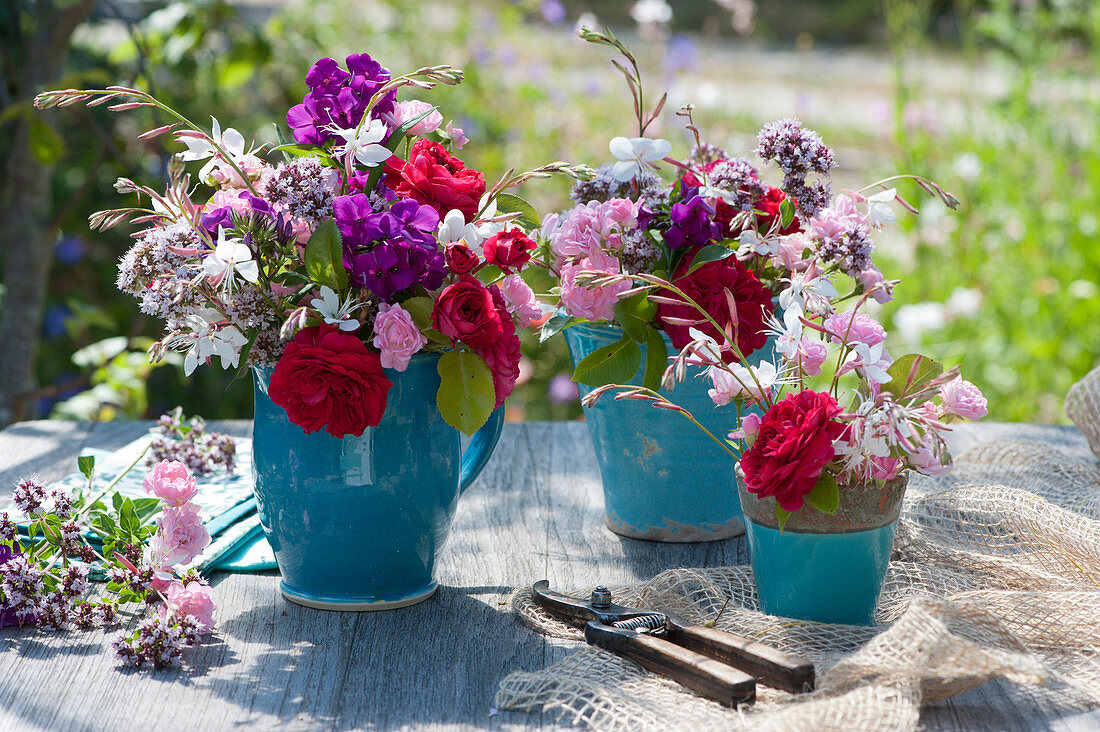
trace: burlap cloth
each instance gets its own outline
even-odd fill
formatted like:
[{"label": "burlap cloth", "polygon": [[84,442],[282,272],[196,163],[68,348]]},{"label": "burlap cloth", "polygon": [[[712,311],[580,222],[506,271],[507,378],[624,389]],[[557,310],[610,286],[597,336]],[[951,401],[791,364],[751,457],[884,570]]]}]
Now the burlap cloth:
[{"label": "burlap cloth", "polygon": [[[1005,692],[1059,715],[1100,707],[1100,452],[1100,369],[1094,370],[1068,393],[1066,411],[1088,441],[1069,439],[1065,445],[1020,441],[985,442],[957,457],[954,473],[938,478],[915,476],[910,481],[875,628],[820,624],[760,614],[750,566],[669,570],[638,586],[612,588],[618,603],[676,612],[699,623],[714,619],[730,599],[716,626],[810,658],[816,665],[818,687],[812,694],[794,695],[759,685],[756,704],[737,711],[721,707],[608,652],[587,646],[539,673],[515,672],[502,680],[494,702],[497,708],[548,713],[562,721],[601,730],[678,729],[900,730],[917,728],[922,704],[952,697],[999,676],[1015,683]],[[521,620],[545,635],[580,639],[582,633],[553,619],[531,603],[529,589],[519,589],[512,604]],[[593,588],[573,588],[570,594],[586,596]]]}]

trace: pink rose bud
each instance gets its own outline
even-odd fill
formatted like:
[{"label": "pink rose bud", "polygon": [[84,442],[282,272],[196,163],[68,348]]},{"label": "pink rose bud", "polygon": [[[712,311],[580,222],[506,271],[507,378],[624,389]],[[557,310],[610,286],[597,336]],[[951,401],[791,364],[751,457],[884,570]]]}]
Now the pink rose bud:
[{"label": "pink rose bud", "polygon": [[198,491],[196,481],[191,476],[187,468],[181,461],[162,461],[153,466],[143,481],[143,488],[149,495],[154,495],[170,506],[181,506],[194,498]]},{"label": "pink rose bud", "polygon": [[395,125],[399,126],[431,110],[429,114],[406,131],[407,136],[423,136],[429,134],[439,128],[442,123],[442,116],[438,109],[433,109],[434,105],[418,100],[395,102],[392,115]]},{"label": "pink rose bud", "polygon": [[531,321],[540,317],[542,312],[534,293],[520,275],[513,274],[504,278],[500,285],[500,289],[506,303],[507,310],[517,318],[521,327],[527,327]]},{"label": "pink rose bud", "polygon": [[381,303],[375,320],[373,345],[379,349],[382,368],[390,368],[400,371],[406,370],[411,357],[427,344],[427,338],[422,334],[409,313],[396,304]]},{"label": "pink rose bud", "polygon": [[457,150],[462,148],[468,141],[468,139],[464,134],[463,129],[453,125],[453,122],[448,122],[446,126],[445,131],[450,138],[453,149]]}]

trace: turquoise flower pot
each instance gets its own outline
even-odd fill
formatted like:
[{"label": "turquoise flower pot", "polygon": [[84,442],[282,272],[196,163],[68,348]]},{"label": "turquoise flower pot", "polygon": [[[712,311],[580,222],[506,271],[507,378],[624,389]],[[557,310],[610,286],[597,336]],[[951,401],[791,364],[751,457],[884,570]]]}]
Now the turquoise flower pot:
[{"label": "turquoise flower pot", "polygon": [[[679,413],[655,408],[646,402],[614,399],[609,393],[584,412],[599,467],[604,492],[606,525],[615,533],[631,538],[670,542],[697,542],[723,539],[742,534],[745,530],[738,498],[735,459]],[[717,408],[706,392],[712,386],[708,377],[696,378],[699,369],[690,369],[688,378],[665,396],[688,411],[720,440],[737,427],[733,406]],[[590,353],[623,337],[621,327],[581,323],[563,331],[574,366]],[[752,365],[774,355],[774,341],[770,340],[766,346],[748,357]],[[670,356],[676,352],[666,334],[662,333]],[[629,383],[642,384],[643,373],[641,369]],[[582,396],[592,389],[578,384]]]},{"label": "turquoise flower pot", "polygon": [[417,354],[404,372],[384,370],[393,383],[381,423],[357,437],[336,438],[322,431],[310,434],[289,421],[285,411],[267,397],[270,369],[254,369],[255,407],[253,442],[254,487],[260,519],[282,575],[281,592],[290,601],[319,609],[354,611],[392,609],[414,604],[430,597],[438,586],[433,576],[434,561],[447,539],[460,495],[481,472],[497,444],[503,424],[503,409],[494,411],[487,424],[476,433],[462,454],[459,432],[444,422],[435,404],[439,382],[437,354]]},{"label": "turquoise flower pot", "polygon": [[906,473],[883,485],[840,486],[841,506],[835,514],[824,514],[807,505],[791,515],[781,532],[775,516],[775,498],[759,498],[741,487],[741,504],[744,511],[752,564],[761,610],[769,614],[819,622],[867,626],[874,625],[874,616],[889,561],[907,479]]}]

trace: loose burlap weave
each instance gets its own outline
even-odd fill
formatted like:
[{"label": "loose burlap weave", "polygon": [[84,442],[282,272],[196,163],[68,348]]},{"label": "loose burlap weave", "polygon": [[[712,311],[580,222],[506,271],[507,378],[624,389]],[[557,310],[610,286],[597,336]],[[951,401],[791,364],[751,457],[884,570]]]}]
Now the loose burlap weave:
[{"label": "loose burlap weave", "polygon": [[[1039,707],[1058,716],[1100,707],[1100,460],[1100,371],[1096,369],[1070,391],[1065,408],[1082,434],[1067,432],[1065,443],[1002,441],[984,443],[957,457],[955,472],[936,478],[912,476],[874,628],[813,623],[769,616],[759,612],[750,566],[668,570],[642,585],[612,588],[618,603],[674,612],[699,623],[717,618],[717,627],[799,654],[815,662],[819,684],[812,694],[795,695],[758,685],[756,704],[736,711],[723,708],[608,652],[588,646],[538,673],[513,673],[502,680],[494,702],[497,708],[556,714],[560,720],[601,730],[675,729],[904,730],[918,727],[921,705],[954,696],[998,677],[1011,681],[1007,692],[1023,705]],[[581,639],[581,632],[557,621],[532,603],[529,589],[520,589],[512,599],[518,617],[544,635]],[[593,588],[573,588],[572,594],[585,597]]]}]

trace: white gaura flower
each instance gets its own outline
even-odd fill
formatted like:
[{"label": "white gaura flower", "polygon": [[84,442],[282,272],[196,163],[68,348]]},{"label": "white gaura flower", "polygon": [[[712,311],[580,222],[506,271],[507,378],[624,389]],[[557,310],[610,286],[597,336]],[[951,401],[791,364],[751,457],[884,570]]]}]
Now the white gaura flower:
[{"label": "white gaura flower", "polygon": [[330,129],[345,141],[345,145],[334,149],[334,156],[341,157],[351,154],[357,162],[366,167],[374,167],[383,162],[394,154],[383,145],[379,144],[386,137],[387,128],[384,122],[378,119],[372,119],[369,124],[356,129],[342,129],[334,127]]},{"label": "white gaura flower", "polygon": [[209,361],[213,355],[220,358],[223,369],[236,368],[239,364],[241,350],[248,343],[248,339],[236,326],[226,323],[220,313],[210,308],[205,308],[196,314],[188,315],[186,322],[193,332],[186,338],[192,342],[184,358],[185,375],[190,376],[198,365]]},{"label": "white gaura flower", "polygon": [[[192,161],[210,158],[199,173],[199,180],[205,180],[219,162],[218,158],[219,154],[217,147],[209,140],[203,137],[194,136],[194,132],[177,135],[176,141],[186,145],[188,149],[176,155],[184,161]],[[217,119],[211,116],[212,124],[212,130],[211,139],[235,161],[242,157],[246,154],[244,136],[234,128],[228,128],[223,132]]]},{"label": "white gaura flower", "polygon": [[867,380],[881,385],[889,382],[893,379],[886,371],[894,360],[884,349],[883,343],[878,343],[872,346],[859,342],[848,344],[855,356],[853,360],[846,363],[839,369],[838,374],[842,374],[854,368],[864,375]]},{"label": "white gaura flower", "polygon": [[784,319],[790,329],[806,312],[822,314],[830,310],[829,299],[839,296],[837,290],[828,278],[807,272],[792,272],[791,277],[784,280],[791,284],[779,294],[779,307],[784,310]]},{"label": "white gaura flower", "polygon": [[868,197],[868,219],[873,228],[880,228],[884,225],[895,222],[898,218],[890,205],[897,197],[896,189],[891,188]]},{"label": "white gaura flower", "polygon": [[437,238],[444,245],[459,242],[463,242],[481,257],[484,241],[505,228],[506,224],[490,221],[497,216],[497,206],[495,198],[490,202],[486,200],[488,192],[480,199],[478,223],[466,223],[463,213],[457,209],[449,211],[444,217],[438,229]]},{"label": "white gaura flower", "polygon": [[737,397],[744,396],[761,405],[765,404],[765,395],[770,395],[776,384],[781,381],[779,372],[774,364],[764,360],[757,366],[747,366],[735,364],[726,368],[718,366],[711,366],[708,371],[714,388],[707,391],[716,406],[724,406]]},{"label": "white gaura flower", "polygon": [[213,253],[207,254],[203,261],[204,272],[207,278],[217,286],[224,289],[227,294],[232,295],[235,277],[239,276],[246,281],[254,284],[258,281],[259,271],[258,264],[253,258],[251,250],[239,239],[226,237],[226,228],[219,228],[217,245]]},{"label": "white gaura flower", "polygon": [[328,286],[322,285],[320,289],[320,297],[313,299],[311,304],[323,318],[326,324],[337,326],[341,331],[354,331],[361,325],[358,321],[350,318],[350,314],[361,306],[358,304],[352,305],[350,294],[341,304],[338,294]]},{"label": "white gaura flower", "polygon": [[612,139],[609,144],[609,151],[617,160],[612,169],[612,175],[616,180],[624,182],[629,181],[637,177],[643,169],[651,167],[653,163],[666,157],[671,152],[671,143],[664,139],[653,139],[641,137],[629,138],[619,136]]}]

